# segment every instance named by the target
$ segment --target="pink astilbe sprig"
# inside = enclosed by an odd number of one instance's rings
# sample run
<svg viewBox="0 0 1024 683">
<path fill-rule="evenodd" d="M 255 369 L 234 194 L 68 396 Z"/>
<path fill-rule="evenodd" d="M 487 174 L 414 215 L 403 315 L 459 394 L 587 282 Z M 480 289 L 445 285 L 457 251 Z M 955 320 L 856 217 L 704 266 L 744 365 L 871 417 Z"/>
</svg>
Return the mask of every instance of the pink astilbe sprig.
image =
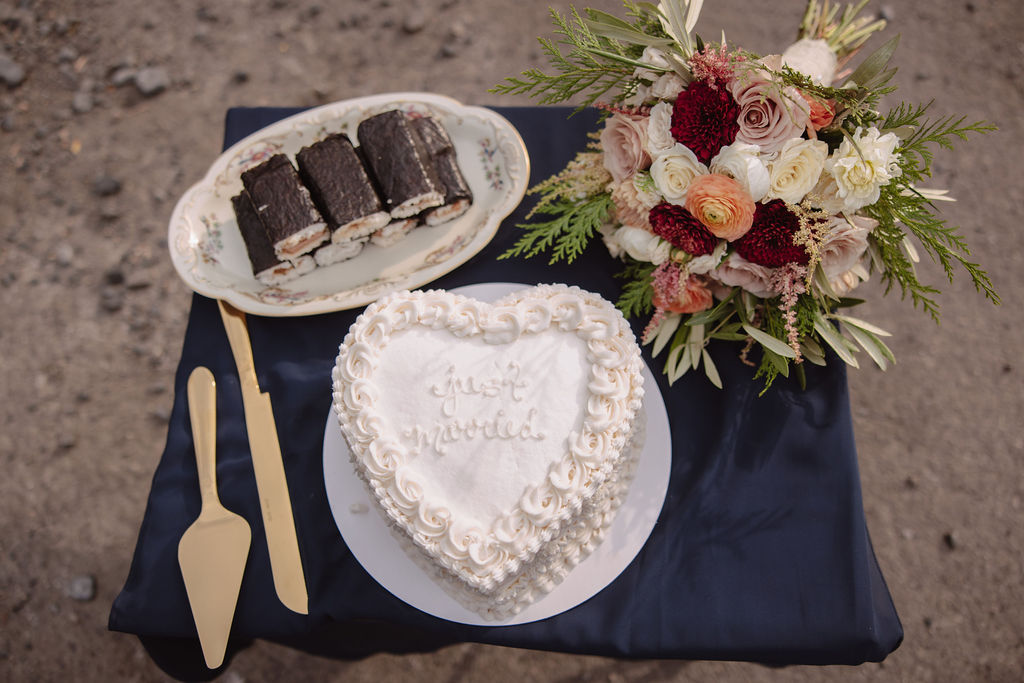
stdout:
<svg viewBox="0 0 1024 683">
<path fill-rule="evenodd" d="M 678 296 L 681 282 L 681 271 L 677 264 L 669 260 L 659 265 L 651 274 L 651 284 L 654 294 L 652 298 L 656 301 L 665 302 L 672 301 Z M 656 306 L 653 316 L 642 334 L 643 343 L 648 343 L 666 317 L 667 309 L 661 306 Z"/>
<path fill-rule="evenodd" d="M 780 302 L 779 307 L 783 314 L 788 343 L 796 355 L 794 359 L 795 364 L 802 363 L 797 322 L 796 307 L 800 295 L 806 292 L 806 279 L 808 270 L 806 266 L 791 262 L 782 267 L 776 269 L 771 278 L 770 285 L 776 291 L 780 292 Z"/>
<path fill-rule="evenodd" d="M 706 82 L 712 90 L 717 90 L 719 84 L 726 85 L 735 77 L 735 62 L 745 60 L 742 55 L 731 55 L 728 51 L 727 47 L 724 43 L 717 50 L 707 45 L 703 51 L 693 53 L 689 60 L 690 69 L 695 79 Z"/>
<path fill-rule="evenodd" d="M 607 112 L 611 114 L 618 114 L 628 116 L 649 116 L 651 107 L 647 105 L 629 106 L 620 105 L 597 102 L 592 105 L 595 109 Z"/>
</svg>

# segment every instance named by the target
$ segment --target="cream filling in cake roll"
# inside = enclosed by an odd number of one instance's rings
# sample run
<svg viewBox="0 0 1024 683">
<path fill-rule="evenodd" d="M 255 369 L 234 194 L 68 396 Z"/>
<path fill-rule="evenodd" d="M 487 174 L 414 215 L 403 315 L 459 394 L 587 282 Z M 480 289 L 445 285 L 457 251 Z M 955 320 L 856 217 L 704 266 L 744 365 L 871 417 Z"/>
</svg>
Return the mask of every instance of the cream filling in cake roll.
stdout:
<svg viewBox="0 0 1024 683">
<path fill-rule="evenodd" d="M 419 223 L 418 217 L 412 217 L 393 221 L 386 226 L 376 231 L 370 239 L 372 244 L 383 247 L 391 246 L 399 242 L 409 234 Z"/>
<path fill-rule="evenodd" d="M 350 240 L 343 242 L 332 242 L 318 248 L 314 253 L 314 257 L 318 266 L 327 266 L 353 258 L 361 252 L 367 240 L 365 237 L 357 240 Z"/>
</svg>

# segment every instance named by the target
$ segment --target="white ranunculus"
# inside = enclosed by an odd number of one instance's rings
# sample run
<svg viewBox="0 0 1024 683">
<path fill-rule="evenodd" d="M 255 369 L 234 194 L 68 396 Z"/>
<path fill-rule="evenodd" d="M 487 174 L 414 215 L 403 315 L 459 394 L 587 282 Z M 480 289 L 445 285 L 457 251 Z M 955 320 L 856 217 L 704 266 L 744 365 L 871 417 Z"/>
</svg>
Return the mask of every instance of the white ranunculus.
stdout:
<svg viewBox="0 0 1024 683">
<path fill-rule="evenodd" d="M 680 206 L 685 204 L 686 194 L 690 184 L 695 177 L 708 173 L 708 168 L 698 160 L 693 151 L 678 142 L 669 151 L 658 156 L 651 165 L 650 172 L 656 187 L 666 201 Z"/>
<path fill-rule="evenodd" d="M 785 143 L 778 155 L 769 165 L 770 181 L 770 188 L 766 196 L 772 199 L 778 198 L 790 204 L 797 204 L 817 185 L 828 156 L 828 143 L 817 140 L 791 139 Z"/>
<path fill-rule="evenodd" d="M 843 209 L 851 212 L 878 201 L 881 187 L 900 175 L 901 170 L 897 163 L 898 156 L 895 151 L 900 141 L 894 133 L 882 134 L 872 126 L 864 133 L 860 127 L 854 132 L 853 141 L 846 137 L 826 164 L 826 168 L 836 181 L 838 195 L 843 201 Z"/>
<path fill-rule="evenodd" d="M 660 100 L 668 100 L 674 102 L 677 97 L 686 87 L 686 83 L 674 72 L 668 72 L 660 76 L 651 84 L 649 92 L 651 96 Z"/>
<path fill-rule="evenodd" d="M 829 230 L 822 241 L 819 248 L 822 270 L 830 281 L 838 278 L 851 269 L 858 263 L 868 247 L 868 235 L 878 225 L 877 221 L 869 217 L 853 216 L 848 220 L 841 216 L 832 216 L 829 221 Z"/>
<path fill-rule="evenodd" d="M 677 144 L 671 132 L 671 121 L 673 106 L 667 102 L 660 102 L 651 108 L 648 121 L 647 136 L 647 150 L 651 157 L 654 158 L 669 151 Z"/>
<path fill-rule="evenodd" d="M 710 162 L 710 172 L 725 175 L 734 179 L 743 185 L 755 202 L 760 201 L 767 193 L 770 187 L 770 178 L 768 170 L 759 155 L 759 146 L 739 142 L 735 142 L 720 151 Z"/>
<path fill-rule="evenodd" d="M 671 251 L 671 245 L 657 236 L 641 228 L 629 226 L 623 226 L 605 238 L 605 242 L 613 256 L 623 252 L 636 260 L 650 262 L 659 265 L 669 258 Z"/>
<path fill-rule="evenodd" d="M 804 38 L 798 41 L 787 48 L 782 55 L 782 63 L 810 77 L 814 83 L 827 86 L 831 84 L 834 78 L 837 65 L 837 57 L 825 40 Z"/>
</svg>

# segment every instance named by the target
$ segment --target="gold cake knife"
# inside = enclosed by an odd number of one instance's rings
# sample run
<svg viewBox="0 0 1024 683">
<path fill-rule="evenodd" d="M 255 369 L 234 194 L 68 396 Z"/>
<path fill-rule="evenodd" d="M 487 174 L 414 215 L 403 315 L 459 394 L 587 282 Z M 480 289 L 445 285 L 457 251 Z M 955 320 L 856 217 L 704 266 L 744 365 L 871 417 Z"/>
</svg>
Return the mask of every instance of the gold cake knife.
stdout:
<svg viewBox="0 0 1024 683">
<path fill-rule="evenodd" d="M 257 379 L 245 314 L 223 301 L 217 301 L 238 371 L 242 394 L 246 425 L 268 547 L 275 590 L 282 603 L 291 610 L 303 614 L 308 614 L 308 599 L 289 493 L 269 394 L 261 391 Z"/>
</svg>

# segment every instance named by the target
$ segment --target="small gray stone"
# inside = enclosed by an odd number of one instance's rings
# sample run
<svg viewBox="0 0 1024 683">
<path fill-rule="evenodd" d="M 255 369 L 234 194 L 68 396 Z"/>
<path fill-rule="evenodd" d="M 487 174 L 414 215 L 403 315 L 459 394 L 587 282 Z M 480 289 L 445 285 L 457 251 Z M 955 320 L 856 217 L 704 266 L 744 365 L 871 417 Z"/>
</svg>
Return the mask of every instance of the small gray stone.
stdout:
<svg viewBox="0 0 1024 683">
<path fill-rule="evenodd" d="M 121 87 L 130 83 L 133 82 L 136 76 L 136 69 L 130 66 L 119 66 L 110 74 L 110 83 L 116 87 Z"/>
<path fill-rule="evenodd" d="M 887 22 L 892 22 L 895 18 L 896 13 L 894 7 L 891 5 L 884 5 L 879 8 L 878 13 L 878 18 L 883 20 Z"/>
<path fill-rule="evenodd" d="M 164 91 L 170 85 L 170 80 L 166 70 L 162 67 L 146 67 L 137 72 L 134 79 L 136 87 L 143 96 L 149 97 L 154 96 Z"/>
<path fill-rule="evenodd" d="M 75 61 L 78 57 L 77 51 L 72 46 L 63 46 L 58 54 L 58 61 L 62 63 Z"/>
<path fill-rule="evenodd" d="M 54 253 L 54 257 L 58 265 L 62 267 L 68 267 L 74 262 L 74 249 L 70 243 L 62 242 L 55 247 Z"/>
<path fill-rule="evenodd" d="M 96 583 L 95 578 L 91 575 L 86 574 L 74 577 L 69 583 L 67 589 L 67 595 L 71 598 L 78 601 L 87 602 L 93 600 L 96 594 Z"/>
<path fill-rule="evenodd" d="M 0 53 L 0 81 L 3 81 L 10 89 L 19 85 L 25 80 L 25 71 L 23 67 L 17 63 L 10 57 L 4 53 Z"/>
<path fill-rule="evenodd" d="M 10 132 L 14 130 L 16 121 L 14 113 L 7 113 L 0 121 L 0 130 L 6 132 Z"/>
<path fill-rule="evenodd" d="M 72 102 L 72 109 L 74 113 L 79 114 L 87 113 L 93 109 L 94 103 L 92 94 L 87 91 L 80 91 L 74 95 Z"/>
<path fill-rule="evenodd" d="M 403 31 L 408 34 L 414 34 L 420 32 L 425 28 L 429 18 L 429 15 L 426 9 L 418 3 L 413 3 L 403 20 L 402 25 Z"/>
<path fill-rule="evenodd" d="M 103 310 L 110 313 L 116 312 L 123 308 L 124 302 L 124 295 L 122 289 L 114 287 L 108 286 L 101 289 L 100 303 Z"/>
<path fill-rule="evenodd" d="M 104 274 L 104 282 L 109 285 L 120 285 L 124 284 L 126 279 L 124 273 L 120 268 L 115 266 L 107 270 Z"/>
<path fill-rule="evenodd" d="M 60 437 L 58 441 L 58 448 L 62 451 L 66 451 L 72 449 L 77 444 L 77 440 L 75 436 L 69 434 L 65 434 Z"/>
<path fill-rule="evenodd" d="M 111 196 L 116 194 L 121 191 L 122 185 L 121 181 L 105 173 L 97 177 L 92 185 L 93 193 L 99 196 Z"/>
</svg>

